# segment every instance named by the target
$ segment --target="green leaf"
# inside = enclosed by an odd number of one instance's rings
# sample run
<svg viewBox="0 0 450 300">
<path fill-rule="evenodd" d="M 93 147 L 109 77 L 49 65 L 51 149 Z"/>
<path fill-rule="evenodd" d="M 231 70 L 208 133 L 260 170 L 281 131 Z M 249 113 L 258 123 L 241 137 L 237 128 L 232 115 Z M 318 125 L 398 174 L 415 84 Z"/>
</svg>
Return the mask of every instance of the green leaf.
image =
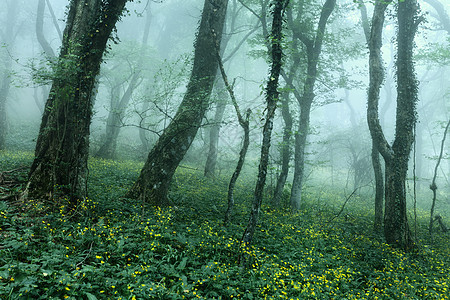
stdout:
<svg viewBox="0 0 450 300">
<path fill-rule="evenodd" d="M 88 292 L 86 292 L 85 295 L 86 295 L 88 300 L 97 300 L 96 296 L 95 296 L 92 294 Z"/>
<path fill-rule="evenodd" d="M 184 257 L 177 267 L 177 270 L 181 270 L 180 271 L 184 269 L 186 265 L 188 258 L 186 257 Z"/>
</svg>

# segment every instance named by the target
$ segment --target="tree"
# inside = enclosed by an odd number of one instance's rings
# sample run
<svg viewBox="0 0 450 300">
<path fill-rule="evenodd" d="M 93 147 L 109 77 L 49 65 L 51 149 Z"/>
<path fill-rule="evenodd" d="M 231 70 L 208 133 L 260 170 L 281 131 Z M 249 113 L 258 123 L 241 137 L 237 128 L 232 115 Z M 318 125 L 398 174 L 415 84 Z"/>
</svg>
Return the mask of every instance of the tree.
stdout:
<svg viewBox="0 0 450 300">
<path fill-rule="evenodd" d="M 6 143 L 6 136 L 8 131 L 7 110 L 7 106 L 6 105 L 10 91 L 11 79 L 10 74 L 12 66 L 12 59 L 10 54 L 5 51 L 2 51 L 3 56 L 2 60 L 3 64 L 2 69 L 2 74 L 0 78 L 0 150 L 5 149 Z M 3 30 L 0 31 L 1 40 L 6 44 L 0 46 L 1 47 L 7 47 L 7 49 L 11 50 L 13 45 L 16 34 L 14 31 L 17 17 L 18 7 L 18 1 L 6 1 L 7 9 L 7 15 L 6 22 L 3 26 Z"/>
<path fill-rule="evenodd" d="M 313 38 L 308 37 L 301 29 L 297 27 L 293 20 L 289 22 L 294 34 L 303 44 L 305 48 L 307 59 L 307 72 L 303 86 L 303 91 L 302 95 L 296 97 L 300 108 L 300 113 L 297 131 L 295 132 L 294 177 L 292 185 L 290 201 L 292 210 L 296 211 L 300 209 L 304 171 L 305 159 L 305 151 L 308 132 L 309 131 L 311 107 L 314 99 L 314 88 L 317 77 L 317 67 L 322 48 L 323 40 L 327 23 L 330 16 L 336 5 L 336 0 L 327 0 L 322 8 L 319 21 L 318 26 Z M 288 82 L 290 85 L 292 82 Z"/>
<path fill-rule="evenodd" d="M 368 96 L 367 118 L 370 131 L 373 140 L 385 161 L 385 178 L 386 182 L 385 193 L 384 233 L 386 240 L 390 245 L 404 249 L 412 248 L 413 242 L 408 223 L 406 209 L 406 189 L 405 184 L 409 157 L 414 139 L 413 131 L 416 120 L 416 108 L 418 83 L 415 77 L 413 55 L 414 37 L 421 19 L 418 16 L 418 9 L 417 0 L 399 1 L 397 13 L 398 26 L 397 41 L 397 103 L 395 137 L 392 147 L 386 140 L 378 118 L 378 108 L 379 88 L 382 83 L 384 75 L 381 56 L 381 33 L 384 20 L 384 12 L 389 1 L 376 2 L 375 7 L 369 44 L 370 57 L 369 59 L 370 81 Z"/>
<path fill-rule="evenodd" d="M 277 103 L 279 97 L 278 84 L 282 66 L 282 59 L 283 55 L 282 46 L 283 34 L 282 36 L 283 19 L 286 8 L 290 0 L 275 0 L 273 3 L 273 16 L 270 40 L 271 49 L 270 50 L 272 63 L 266 89 L 266 110 L 265 123 L 263 129 L 263 136 L 257 182 L 256 182 L 249 220 L 246 228 L 242 237 L 242 241 L 246 244 L 251 244 L 258 221 L 261 207 L 269 157 L 269 151 L 271 143 L 271 137 L 273 126 L 273 121 L 275 114 Z"/>
<path fill-rule="evenodd" d="M 149 154 L 145 164 L 136 182 L 125 196 L 131 198 L 138 198 L 157 206 L 165 206 L 169 204 L 167 195 L 170 182 L 176 169 L 186 153 L 194 139 L 209 105 L 209 99 L 216 76 L 218 65 L 215 42 L 221 42 L 228 0 L 205 0 L 199 29 L 195 46 L 193 68 L 184 98 L 171 122 L 160 137 Z"/>
<path fill-rule="evenodd" d="M 210 128 L 209 133 L 209 148 L 206 163 L 205 162 L 204 176 L 209 177 L 213 177 L 215 173 L 217 163 L 219 138 L 223 118 L 227 103 L 224 99 L 226 98 L 226 88 L 222 79 L 223 78 L 219 78 L 214 87 L 217 92 L 218 101 L 216 103 L 216 107 L 213 124 Z M 232 9 L 230 13 L 229 21 L 226 22 L 230 24 L 229 32 L 225 34 L 222 39 L 220 56 L 223 57 L 226 50 L 230 42 L 231 37 L 241 30 L 240 26 L 237 22 L 240 9 L 238 9 L 236 0 L 234 0 Z M 226 57 L 222 59 L 223 63 L 230 61 L 244 43 L 258 28 L 259 21 L 237 44 Z"/>
<path fill-rule="evenodd" d="M 385 3 L 379 4 L 376 7 L 373 14 L 372 22 L 372 26 L 370 26 L 366 8 L 363 2 L 359 3 L 361 12 L 362 22 L 367 44 L 369 48 L 372 58 L 377 63 L 372 66 L 374 68 L 373 72 L 381 72 L 371 80 L 369 97 L 372 97 L 368 101 L 372 103 L 379 102 L 379 96 L 380 90 L 384 77 L 382 66 L 382 61 L 380 49 L 382 44 L 382 36 L 384 21 L 384 17 L 385 11 L 390 1 L 386 1 Z M 374 172 L 375 182 L 374 221 L 374 232 L 381 232 L 383 221 L 384 186 L 381 161 L 380 160 L 380 154 L 374 139 L 372 139 L 372 146 L 371 155 L 372 167 Z M 390 84 L 388 90 L 390 93 Z"/>
<path fill-rule="evenodd" d="M 46 103 L 35 151 L 35 157 L 30 170 L 28 183 L 24 196 L 32 198 L 55 200 L 59 197 L 67 197 L 72 207 L 87 196 L 87 177 L 88 173 L 87 164 L 89 144 L 89 128 L 91 119 L 95 85 L 106 46 L 116 23 L 122 14 L 127 0 L 72 0 L 70 4 L 59 57 L 54 66 L 55 72 L 49 97 Z"/>
<path fill-rule="evenodd" d="M 130 66 L 134 64 L 128 61 L 128 65 L 132 68 L 130 78 L 127 78 L 127 85 L 121 97 L 118 90 L 122 87 L 123 82 L 118 84 L 116 82 L 112 82 L 110 108 L 107 119 L 105 137 L 103 143 L 94 156 L 105 159 L 112 159 L 116 158 L 116 153 L 117 143 L 124 116 L 125 111 L 132 97 L 134 91 L 142 81 L 140 81 L 141 77 L 141 72 L 138 68 L 143 64 L 145 56 L 145 52 L 148 40 L 149 32 L 150 32 L 151 18 L 150 8 L 147 6 L 147 14 L 143 32 L 142 43 L 138 53 L 130 53 L 131 55 L 139 57 L 138 58 L 134 66 Z M 113 70 L 113 74 L 118 71 Z"/>
</svg>

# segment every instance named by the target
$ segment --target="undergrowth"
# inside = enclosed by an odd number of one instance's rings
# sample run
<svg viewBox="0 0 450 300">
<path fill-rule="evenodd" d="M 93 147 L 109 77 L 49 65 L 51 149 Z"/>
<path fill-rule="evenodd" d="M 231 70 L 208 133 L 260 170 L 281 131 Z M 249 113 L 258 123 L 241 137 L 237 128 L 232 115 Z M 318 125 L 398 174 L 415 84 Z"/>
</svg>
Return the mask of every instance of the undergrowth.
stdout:
<svg viewBox="0 0 450 300">
<path fill-rule="evenodd" d="M 138 201 L 120 198 L 139 174 L 141 164 L 133 162 L 116 162 L 92 159 L 90 163 L 90 198 L 81 203 L 76 212 L 66 213 L 63 198 L 57 206 L 33 200 L 25 204 L 16 201 L 0 201 L 0 299 L 7 299 L 244 299 L 449 299 L 450 259 L 449 236 L 439 232 L 433 245 L 427 246 L 426 234 L 427 212 L 419 212 L 417 250 L 407 253 L 392 248 L 385 244 L 380 236 L 373 234 L 371 204 L 364 196 L 356 196 L 349 202 L 341 215 L 335 217 L 344 200 L 342 196 L 324 191 L 306 193 L 303 209 L 298 215 L 265 206 L 252 247 L 243 247 L 239 242 L 245 226 L 253 189 L 251 179 L 241 178 L 236 188 L 236 211 L 232 224 L 226 228 L 223 224 L 228 177 L 206 180 L 199 171 L 181 168 L 177 171 L 170 194 L 172 206 L 164 209 L 149 207 Z M 0 171 L 31 163 L 31 156 L 27 154 L 1 152 L 0 157 Z"/>
</svg>

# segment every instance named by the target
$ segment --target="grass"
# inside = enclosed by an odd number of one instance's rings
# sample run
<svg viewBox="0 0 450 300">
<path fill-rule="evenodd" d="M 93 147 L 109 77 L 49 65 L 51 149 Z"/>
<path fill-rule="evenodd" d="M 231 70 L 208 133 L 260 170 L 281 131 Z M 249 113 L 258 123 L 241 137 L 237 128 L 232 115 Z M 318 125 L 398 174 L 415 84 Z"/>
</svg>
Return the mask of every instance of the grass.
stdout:
<svg viewBox="0 0 450 300">
<path fill-rule="evenodd" d="M 417 251 L 407 253 L 394 249 L 383 243 L 382 238 L 372 233 L 372 207 L 369 197 L 357 196 L 349 202 L 344 213 L 330 222 L 345 200 L 336 193 L 324 191 L 306 193 L 302 213 L 292 214 L 286 210 L 273 210 L 266 205 L 252 247 L 243 248 L 239 243 L 246 222 L 253 189 L 252 179 L 241 178 L 236 189 L 236 213 L 232 225 L 224 228 L 222 220 L 224 214 L 228 176 L 214 181 L 204 178 L 200 172 L 183 168 L 177 170 L 170 196 L 174 205 L 165 209 L 143 206 L 140 202 L 119 198 L 139 174 L 141 164 L 134 162 L 116 162 L 91 159 L 90 164 L 90 197 L 79 206 L 77 219 L 65 212 L 63 199 L 58 207 L 31 200 L 26 206 L 17 202 L 0 201 L 0 299 L 9 299 L 268 299 L 449 299 L 450 259 L 449 236 L 437 231 L 434 246 L 426 246 L 427 211 L 419 211 Z M 32 157 L 29 153 L 0 152 L 0 171 L 30 164 Z"/>
</svg>

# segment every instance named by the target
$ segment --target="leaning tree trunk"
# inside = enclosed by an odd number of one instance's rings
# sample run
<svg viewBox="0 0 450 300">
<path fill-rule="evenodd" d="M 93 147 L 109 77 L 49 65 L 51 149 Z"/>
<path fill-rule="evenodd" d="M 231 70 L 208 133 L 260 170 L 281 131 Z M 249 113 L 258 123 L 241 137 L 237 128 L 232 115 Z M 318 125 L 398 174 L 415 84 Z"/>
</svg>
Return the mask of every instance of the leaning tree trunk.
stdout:
<svg viewBox="0 0 450 300">
<path fill-rule="evenodd" d="M 170 182 L 176 169 L 188 150 L 197 133 L 209 104 L 209 99 L 216 75 L 218 64 L 215 52 L 215 41 L 221 42 L 228 0 L 205 0 L 201 21 L 195 46 L 193 69 L 183 100 L 170 124 L 159 138 L 156 144 L 150 152 L 139 177 L 126 196 L 130 198 L 139 198 L 153 205 L 164 206 L 169 204 L 167 196 Z"/>
<path fill-rule="evenodd" d="M 61 197 L 67 197 L 71 205 L 76 205 L 77 201 L 87 197 L 87 165 L 89 141 L 89 129 L 92 113 L 94 89 L 102 60 L 102 56 L 111 33 L 121 15 L 127 0 L 113 0 L 109 1 L 95 0 L 74 0 L 70 2 L 62 46 L 56 69 L 50 94 L 45 107 L 35 151 L 35 157 L 29 175 L 29 180 L 24 196 L 31 198 L 38 198 L 55 199 Z"/>
<path fill-rule="evenodd" d="M 242 237 L 242 241 L 247 245 L 251 243 L 255 232 L 259 217 L 262 201 L 263 193 L 266 177 L 269 158 L 269 151 L 271 143 L 271 135 L 273 127 L 273 121 L 276 109 L 276 103 L 279 96 L 278 85 L 282 64 L 282 43 L 283 37 L 282 33 L 283 21 L 283 17 L 286 7 L 289 3 L 289 0 L 274 0 L 271 40 L 271 54 L 272 64 L 269 78 L 266 90 L 266 99 L 267 105 L 265 122 L 263 130 L 263 136 L 259 168 L 257 182 L 255 188 L 249 220 L 246 228 Z"/>
</svg>

